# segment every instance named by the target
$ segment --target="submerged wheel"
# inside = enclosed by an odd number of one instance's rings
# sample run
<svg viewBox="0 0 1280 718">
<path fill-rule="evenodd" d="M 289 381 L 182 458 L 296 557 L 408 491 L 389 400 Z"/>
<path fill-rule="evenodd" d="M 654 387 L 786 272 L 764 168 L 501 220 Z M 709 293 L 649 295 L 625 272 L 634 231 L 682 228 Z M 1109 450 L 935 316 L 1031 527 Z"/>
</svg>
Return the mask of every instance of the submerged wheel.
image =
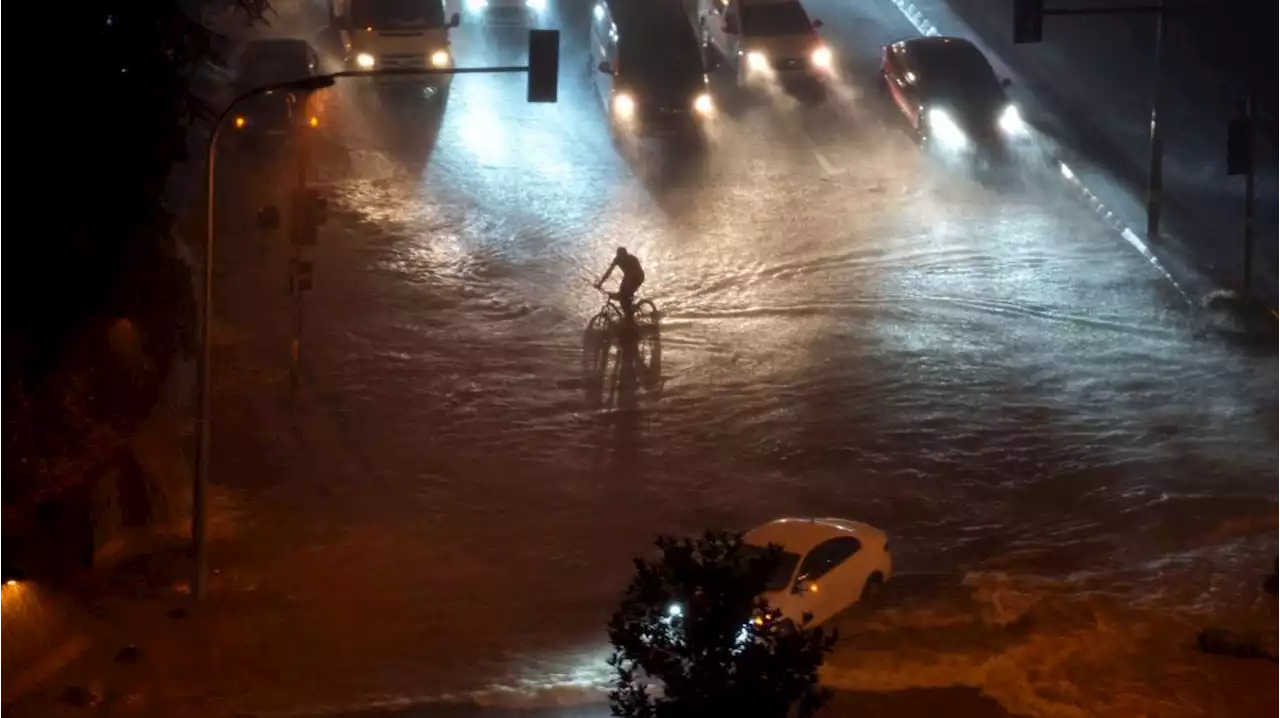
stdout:
<svg viewBox="0 0 1280 718">
<path fill-rule="evenodd" d="M 659 320 L 659 312 L 655 304 L 647 298 L 636 303 L 634 310 L 634 315 L 637 323 L 651 323 L 656 324 Z"/>
<path fill-rule="evenodd" d="M 861 603 L 874 604 L 883 593 L 884 585 L 883 575 L 877 571 L 869 576 L 863 587 L 859 601 Z"/>
</svg>

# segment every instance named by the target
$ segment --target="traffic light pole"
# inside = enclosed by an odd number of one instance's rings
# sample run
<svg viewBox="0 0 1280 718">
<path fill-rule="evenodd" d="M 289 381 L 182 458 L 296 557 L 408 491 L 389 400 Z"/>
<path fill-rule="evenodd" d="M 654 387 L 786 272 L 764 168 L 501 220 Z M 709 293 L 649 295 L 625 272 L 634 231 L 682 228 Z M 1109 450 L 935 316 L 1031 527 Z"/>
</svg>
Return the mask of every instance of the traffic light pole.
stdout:
<svg viewBox="0 0 1280 718">
<path fill-rule="evenodd" d="M 200 348 L 197 363 L 197 410 L 198 436 L 193 480 L 191 533 L 193 565 L 191 593 L 196 600 L 203 600 L 207 594 L 207 496 L 210 460 L 211 369 L 215 235 L 215 189 L 217 150 L 221 127 L 229 114 L 243 101 L 276 90 L 309 92 L 332 86 L 338 77 L 358 77 L 525 73 L 529 75 L 527 101 L 546 103 L 557 102 L 559 55 L 559 30 L 531 30 L 529 34 L 529 65 L 486 68 L 394 69 L 347 71 L 256 87 L 234 98 L 214 119 L 206 147 L 206 241 L 204 249 L 204 272 L 200 313 Z M 300 328 L 300 308 L 295 320 Z M 298 292 L 298 282 L 295 278 L 293 291 Z"/>
<path fill-rule="evenodd" d="M 1249 139 L 1247 163 L 1245 169 L 1243 267 L 1242 290 L 1244 299 L 1252 299 L 1253 260 L 1255 233 L 1256 157 L 1252 143 L 1253 136 L 1254 88 L 1251 76 L 1244 104 L 1244 114 Z"/>
<path fill-rule="evenodd" d="M 1149 241 L 1158 240 L 1163 203 L 1163 172 L 1164 144 L 1161 112 L 1163 99 L 1162 82 L 1166 39 L 1165 26 L 1166 13 L 1165 0 L 1159 0 L 1156 5 L 1133 6 L 1103 6 L 1072 8 L 1044 8 L 1044 0 L 1015 0 L 1014 13 L 1014 43 L 1033 43 L 1042 41 L 1042 25 L 1044 16 L 1091 16 L 1156 14 L 1156 27 L 1154 69 L 1149 135 L 1149 161 L 1146 198 L 1147 220 L 1146 235 Z"/>
</svg>

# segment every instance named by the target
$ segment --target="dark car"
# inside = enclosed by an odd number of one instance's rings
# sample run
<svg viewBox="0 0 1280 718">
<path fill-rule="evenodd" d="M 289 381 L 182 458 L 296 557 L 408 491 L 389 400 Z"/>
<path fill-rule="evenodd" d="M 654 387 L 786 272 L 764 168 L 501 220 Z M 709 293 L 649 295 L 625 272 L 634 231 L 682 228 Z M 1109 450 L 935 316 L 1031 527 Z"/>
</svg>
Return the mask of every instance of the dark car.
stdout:
<svg viewBox="0 0 1280 718">
<path fill-rule="evenodd" d="M 942 152 L 976 152 L 988 155 L 1003 155 L 1012 145 L 1028 137 L 1029 131 L 1018 111 L 1005 92 L 1010 82 L 998 78 L 990 63 L 980 50 L 963 38 L 933 36 L 908 39 L 886 46 L 883 53 L 882 70 L 884 85 L 895 104 L 903 113 L 923 144 Z"/>
<path fill-rule="evenodd" d="M 699 141 L 704 138 L 716 111 L 708 80 L 701 44 L 678 2 L 610 2 L 599 0 L 593 10 L 593 21 L 591 58 L 595 68 L 596 85 L 604 103 L 614 132 L 619 136 Z"/>
<path fill-rule="evenodd" d="M 237 106 L 232 125 L 242 144 L 258 146 L 264 143 L 286 144 L 297 138 L 299 132 L 311 132 L 319 128 L 322 121 L 322 101 L 315 93 L 274 90 L 241 101 Z M 237 62 L 233 90 L 237 98 L 259 87 L 303 79 L 323 73 L 317 52 L 306 41 L 298 39 L 267 39 L 252 41 L 245 47 Z"/>
</svg>

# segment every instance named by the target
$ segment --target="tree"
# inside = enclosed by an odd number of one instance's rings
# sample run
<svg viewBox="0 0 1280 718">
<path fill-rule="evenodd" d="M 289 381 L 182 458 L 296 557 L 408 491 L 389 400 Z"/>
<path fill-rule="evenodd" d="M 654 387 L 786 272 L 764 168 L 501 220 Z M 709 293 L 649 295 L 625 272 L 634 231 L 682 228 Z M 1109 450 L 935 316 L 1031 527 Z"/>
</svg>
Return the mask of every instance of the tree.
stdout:
<svg viewBox="0 0 1280 718">
<path fill-rule="evenodd" d="M 616 671 L 614 690 L 609 694 L 614 715 L 630 718 L 702 718 L 706 716 L 747 716 L 758 718 L 813 715 L 829 699 L 829 692 L 819 687 L 817 671 L 837 639 L 834 631 L 792 626 L 761 597 L 780 559 L 780 546 L 759 552 L 743 543 L 741 535 L 712 530 L 697 539 L 659 537 L 655 543 L 662 554 L 657 560 L 635 559 L 636 574 L 608 628 L 614 652 L 609 661 Z"/>
<path fill-rule="evenodd" d="M 247 23 L 262 18 L 268 0 L 98 0 L 57 6 L 58 62 L 37 64 L 19 71 L 25 142 L 34 148 L 11 195 L 22 213 L 39 221 L 31 232 L 8 243 L 10 297 L 4 314 L 5 500 L 42 486 L 74 482 L 112 456 L 156 403 L 173 357 L 191 348 L 195 325 L 193 283 L 187 266 L 178 255 L 168 191 L 173 170 L 199 142 L 200 121 L 211 109 L 195 91 L 209 64 L 220 62 L 220 36 L 201 22 L 207 11 L 230 7 Z M 123 326 L 138 350 L 124 359 L 111 346 L 110 334 Z M 199 173 L 199 162 L 182 169 Z"/>
</svg>

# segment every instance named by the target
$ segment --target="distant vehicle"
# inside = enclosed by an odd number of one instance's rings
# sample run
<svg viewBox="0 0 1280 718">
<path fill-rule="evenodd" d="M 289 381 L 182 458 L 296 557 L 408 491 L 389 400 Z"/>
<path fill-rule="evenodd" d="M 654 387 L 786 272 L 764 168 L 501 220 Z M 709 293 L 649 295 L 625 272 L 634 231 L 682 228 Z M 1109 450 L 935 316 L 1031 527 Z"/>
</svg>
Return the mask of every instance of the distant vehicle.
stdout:
<svg viewBox="0 0 1280 718">
<path fill-rule="evenodd" d="M 762 550 L 770 544 L 780 545 L 784 549 L 783 559 L 764 596 L 771 607 L 779 610 L 786 619 L 797 625 L 817 626 L 862 600 L 874 596 L 892 576 L 892 562 L 885 533 L 864 523 L 836 518 L 781 518 L 762 525 L 744 534 L 744 543 Z M 804 614 L 811 614 L 810 620 L 804 625 Z"/>
<path fill-rule="evenodd" d="M 526 25 L 536 27 L 543 24 L 547 14 L 548 0 L 456 0 L 461 3 L 466 14 L 493 24 Z"/>
<path fill-rule="evenodd" d="M 1030 133 L 1016 106 L 1005 94 L 1010 81 L 999 79 L 990 63 L 979 49 L 963 38 L 934 36 L 906 39 L 887 46 L 883 50 L 882 73 L 885 89 L 912 127 L 919 141 L 926 146 L 945 153 L 979 154 L 989 157 L 1001 156 L 1029 137 Z"/>
<path fill-rule="evenodd" d="M 446 18 L 444 0 L 330 0 L 330 26 L 337 31 L 347 70 L 399 69 L 404 70 L 451 68 L 453 64 L 449 31 L 460 24 L 460 15 L 455 12 Z M 379 77 L 374 80 L 375 84 L 407 84 L 448 87 L 451 74 L 411 76 L 407 75 Z"/>
<path fill-rule="evenodd" d="M 277 90 L 258 95 L 240 103 L 232 120 L 232 125 L 242 145 L 261 145 L 265 143 L 286 144 L 298 138 L 298 133 L 317 131 L 324 123 L 324 96 L 320 94 Z M 305 40 L 282 38 L 250 41 L 240 54 L 235 64 L 233 90 L 237 97 L 262 86 L 305 79 L 323 72 L 318 54 Z"/>
<path fill-rule="evenodd" d="M 703 43 L 713 49 L 736 76 L 740 87 L 761 86 L 769 82 L 777 82 L 789 88 L 820 86 L 832 77 L 836 69 L 832 52 L 823 42 L 817 32 L 823 22 L 812 20 L 798 0 L 699 0 L 698 20 Z"/>
<path fill-rule="evenodd" d="M 716 106 L 710 88 L 701 47 L 685 14 L 677 2 L 623 2 L 599 0 L 593 7 L 590 58 L 595 84 L 604 104 L 615 136 L 695 141 L 705 139 L 707 131 L 716 114 Z"/>
</svg>

